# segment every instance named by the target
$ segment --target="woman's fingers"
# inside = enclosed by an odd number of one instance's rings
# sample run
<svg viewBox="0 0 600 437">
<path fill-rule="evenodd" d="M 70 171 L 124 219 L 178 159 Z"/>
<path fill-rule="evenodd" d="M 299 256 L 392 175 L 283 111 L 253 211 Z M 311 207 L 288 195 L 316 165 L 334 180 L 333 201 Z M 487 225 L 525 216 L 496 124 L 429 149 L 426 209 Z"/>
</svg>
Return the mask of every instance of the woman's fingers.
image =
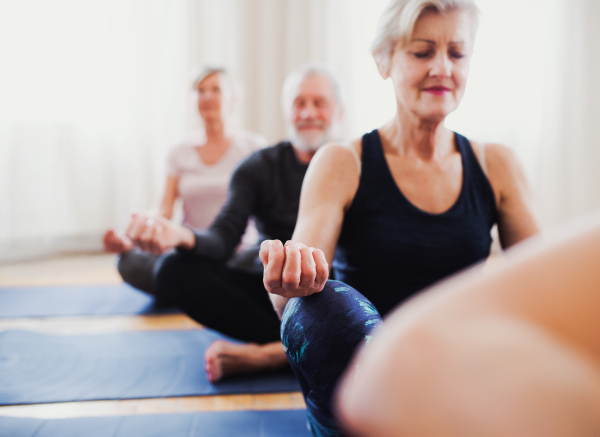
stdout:
<svg viewBox="0 0 600 437">
<path fill-rule="evenodd" d="M 156 217 L 146 214 L 137 214 L 132 214 L 132 220 L 126 232 L 126 236 L 130 245 L 133 244 L 143 250 L 156 254 L 162 254 L 164 251 L 173 247 L 169 239 L 169 233 L 172 223 L 160 217 Z"/>
<path fill-rule="evenodd" d="M 157 222 L 153 227 L 153 231 L 152 236 L 150 240 L 150 252 L 157 255 L 162 254 L 166 250 L 167 246 L 166 238 L 165 233 L 165 229 L 163 225 Z"/>
<path fill-rule="evenodd" d="M 135 243 L 136 243 L 140 233 L 143 229 L 143 225 L 146 219 L 147 218 L 137 214 L 132 214 L 132 219 L 126 231 L 126 236 L 131 239 Z"/>
<path fill-rule="evenodd" d="M 144 251 L 152 252 L 153 248 L 153 239 L 156 229 L 154 221 L 149 217 L 144 224 L 141 230 L 138 238 L 140 246 Z"/>
<path fill-rule="evenodd" d="M 315 280 L 316 273 L 316 269 L 315 262 L 311 253 L 311 249 L 303 244 L 299 243 L 298 246 L 301 257 L 300 276 L 300 288 L 304 290 L 311 290 Z"/>
<path fill-rule="evenodd" d="M 122 234 L 119 233 L 118 236 L 119 240 L 121 243 L 122 251 L 128 251 L 132 249 L 134 245 L 132 241 L 126 235 Z"/>
<path fill-rule="evenodd" d="M 282 286 L 283 290 L 289 293 L 296 293 L 298 290 L 300 282 L 301 270 L 301 257 L 299 248 L 295 244 L 288 240 L 285 247 L 285 263 L 283 267 L 282 280 Z"/>
<path fill-rule="evenodd" d="M 269 261 L 269 257 L 268 256 L 271 244 L 273 240 L 264 240 L 261 244 L 259 254 L 259 258 L 261 261 L 263 265 L 263 267 L 266 267 Z"/>
<path fill-rule="evenodd" d="M 265 267 L 264 276 L 263 280 L 266 290 L 272 293 L 280 294 L 282 285 L 282 276 L 285 259 L 285 254 L 283 244 L 278 240 L 273 240 L 270 245 L 268 256 L 268 262 Z"/>
<path fill-rule="evenodd" d="M 319 249 L 312 249 L 312 256 L 315 263 L 315 267 L 316 275 L 314 283 L 314 288 L 316 292 L 320 292 L 322 290 L 328 279 L 329 273 L 329 267 L 327 261 L 323 252 Z"/>
<path fill-rule="evenodd" d="M 328 264 L 322 251 L 289 241 L 283 246 L 279 240 L 266 240 L 261 243 L 259 255 L 264 267 L 264 284 L 267 291 L 287 298 L 306 296 L 322 290 L 329 276 Z"/>
</svg>

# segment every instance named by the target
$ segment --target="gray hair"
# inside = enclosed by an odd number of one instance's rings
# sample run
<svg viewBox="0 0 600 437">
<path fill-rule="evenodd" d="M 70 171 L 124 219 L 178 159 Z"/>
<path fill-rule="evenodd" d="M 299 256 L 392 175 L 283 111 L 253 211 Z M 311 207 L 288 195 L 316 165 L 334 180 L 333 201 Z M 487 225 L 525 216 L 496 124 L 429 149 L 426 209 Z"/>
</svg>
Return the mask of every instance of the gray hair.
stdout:
<svg viewBox="0 0 600 437">
<path fill-rule="evenodd" d="M 395 44 L 399 42 L 403 44 L 407 43 L 413 32 L 415 24 L 424 11 L 434 11 L 438 13 L 444 13 L 456 10 L 464 10 L 469 12 L 473 15 L 474 25 L 473 31 L 476 31 L 479 17 L 479 9 L 473 0 L 391 0 L 386 7 L 379 20 L 375 38 L 371 46 L 371 52 L 376 62 L 381 69 L 388 71 L 390 58 Z"/>
<path fill-rule="evenodd" d="M 195 75 L 192 84 L 194 91 L 202 81 L 208 77 L 214 74 L 218 74 L 224 79 L 234 97 L 237 93 L 236 85 L 234 80 L 230 73 L 224 67 L 219 67 L 205 66 L 199 73 Z"/>
<path fill-rule="evenodd" d="M 338 80 L 329 68 L 325 64 L 319 63 L 307 63 L 301 65 L 288 74 L 283 84 L 281 98 L 281 102 L 284 113 L 288 112 L 291 102 L 291 94 L 296 86 L 308 76 L 319 74 L 327 78 L 331 84 L 334 94 L 338 106 L 342 104 L 342 98 L 341 89 Z"/>
</svg>

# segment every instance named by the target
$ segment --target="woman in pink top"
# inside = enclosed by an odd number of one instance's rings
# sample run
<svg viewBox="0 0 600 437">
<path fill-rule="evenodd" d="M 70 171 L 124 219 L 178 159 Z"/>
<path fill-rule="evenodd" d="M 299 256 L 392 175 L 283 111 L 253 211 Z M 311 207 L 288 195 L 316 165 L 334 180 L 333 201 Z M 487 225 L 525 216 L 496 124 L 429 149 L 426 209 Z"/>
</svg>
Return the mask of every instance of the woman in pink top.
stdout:
<svg viewBox="0 0 600 437">
<path fill-rule="evenodd" d="M 194 89 L 197 94 L 197 106 L 204 125 L 204 131 L 191 133 L 181 144 L 171 150 L 169 154 L 166 184 L 162 200 L 156 215 L 171 220 L 176 199 L 181 197 L 183 204 L 183 225 L 195 228 L 206 228 L 211 224 L 225 202 L 230 177 L 239 162 L 251 153 L 267 145 L 266 139 L 256 133 L 240 130 L 232 133 L 228 128 L 235 100 L 228 75 L 225 70 L 218 68 L 206 68 L 194 82 Z M 135 248 L 131 240 L 123 233 L 110 229 L 104 234 L 103 243 L 106 251 L 120 254 L 118 269 L 123 279 L 131 285 L 146 292 L 154 293 L 152 273 L 158 255 Z"/>
</svg>

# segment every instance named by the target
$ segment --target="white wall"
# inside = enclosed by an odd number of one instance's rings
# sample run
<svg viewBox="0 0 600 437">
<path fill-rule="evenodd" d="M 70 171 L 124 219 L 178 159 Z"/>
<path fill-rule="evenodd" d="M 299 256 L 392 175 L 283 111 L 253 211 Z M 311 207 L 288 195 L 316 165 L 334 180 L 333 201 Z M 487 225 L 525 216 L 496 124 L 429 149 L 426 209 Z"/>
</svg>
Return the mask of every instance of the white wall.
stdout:
<svg viewBox="0 0 600 437">
<path fill-rule="evenodd" d="M 381 81 L 368 50 L 385 0 L 52 0 L 0 0 L 0 246 L 0 261 L 70 249 L 99 249 L 101 233 L 109 226 L 124 227 L 131 210 L 148 208 L 158 199 L 166 153 L 197 120 L 190 94 L 191 71 L 206 64 L 223 65 L 234 71 L 244 92 L 238 109 L 240 123 L 275 142 L 286 136 L 278 98 L 285 75 L 298 64 L 310 60 L 327 62 L 341 79 L 347 107 L 343 136 L 353 138 L 384 124 L 394 113 L 395 103 L 390 81 Z M 600 3 L 594 0 L 478 0 L 483 15 L 467 90 L 461 107 L 447 119 L 447 126 L 477 140 L 506 143 L 518 153 L 533 184 L 545 224 L 561 222 L 600 206 L 600 149 L 597 144 L 600 89 L 598 84 L 600 31 L 594 20 L 599 14 Z"/>
</svg>

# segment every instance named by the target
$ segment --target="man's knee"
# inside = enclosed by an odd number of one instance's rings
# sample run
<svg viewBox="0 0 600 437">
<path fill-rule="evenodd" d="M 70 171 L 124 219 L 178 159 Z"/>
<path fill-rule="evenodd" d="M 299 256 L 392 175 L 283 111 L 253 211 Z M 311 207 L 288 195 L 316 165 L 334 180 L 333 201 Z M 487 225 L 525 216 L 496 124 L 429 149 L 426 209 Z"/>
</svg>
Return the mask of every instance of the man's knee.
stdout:
<svg viewBox="0 0 600 437">
<path fill-rule="evenodd" d="M 217 273 L 217 276 L 222 264 L 206 258 L 187 254 L 183 254 L 176 251 L 166 253 L 160 256 L 154 267 L 153 275 L 157 290 L 160 294 L 172 296 L 180 292 L 186 293 L 187 288 L 196 286 L 204 283 Z"/>
<path fill-rule="evenodd" d="M 189 263 L 188 257 L 187 257 L 176 252 L 172 252 L 161 255 L 155 265 L 153 272 L 154 281 L 158 290 L 176 289 L 180 288 L 174 285 L 179 283 L 183 276 L 183 271 Z"/>
<path fill-rule="evenodd" d="M 124 281 L 134 287 L 151 294 L 154 294 L 155 288 L 153 280 L 153 271 L 158 257 L 149 253 L 134 249 L 120 255 L 117 264 L 117 270 Z"/>
</svg>

